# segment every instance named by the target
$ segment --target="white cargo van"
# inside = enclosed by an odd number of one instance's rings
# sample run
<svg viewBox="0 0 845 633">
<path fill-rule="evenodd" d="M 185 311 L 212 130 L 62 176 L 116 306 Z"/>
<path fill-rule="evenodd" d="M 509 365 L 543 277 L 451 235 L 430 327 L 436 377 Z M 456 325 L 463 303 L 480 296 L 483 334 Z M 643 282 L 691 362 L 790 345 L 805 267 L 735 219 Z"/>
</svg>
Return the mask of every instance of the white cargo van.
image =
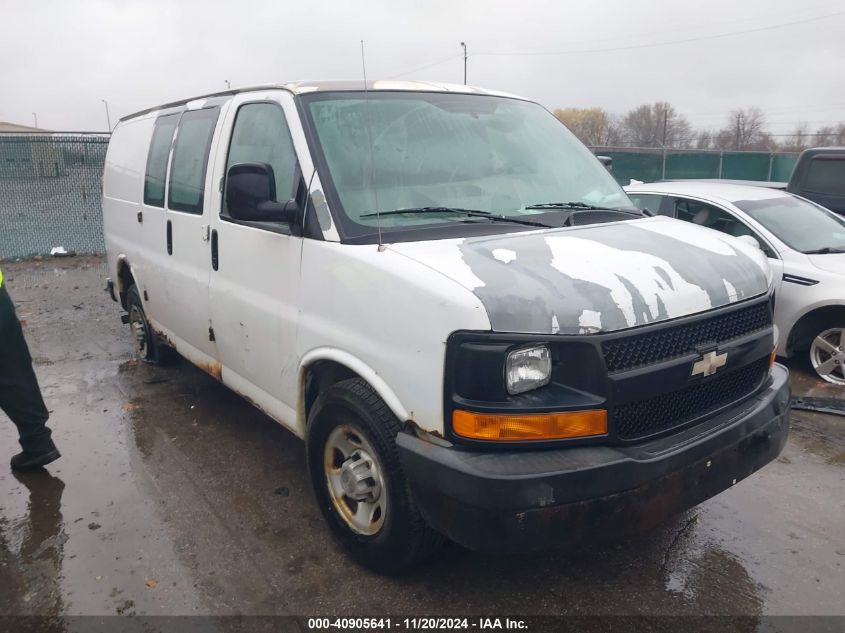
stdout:
<svg viewBox="0 0 845 633">
<path fill-rule="evenodd" d="M 334 535 L 355 559 L 384 573 L 405 569 L 430 553 L 444 537 L 480 550 L 511 551 L 574 542 L 599 532 L 619 537 L 702 501 L 750 474 L 779 455 L 788 435 L 788 372 L 773 362 L 771 275 L 762 252 L 729 236 L 667 218 L 642 216 L 600 162 L 547 111 L 529 100 L 464 86 L 379 81 L 338 83 L 305 82 L 229 91 L 156 107 L 121 119 L 112 136 L 105 165 L 103 211 L 111 293 L 126 311 L 137 353 L 148 362 L 165 362 L 177 352 L 303 438 L 316 498 Z"/>
</svg>

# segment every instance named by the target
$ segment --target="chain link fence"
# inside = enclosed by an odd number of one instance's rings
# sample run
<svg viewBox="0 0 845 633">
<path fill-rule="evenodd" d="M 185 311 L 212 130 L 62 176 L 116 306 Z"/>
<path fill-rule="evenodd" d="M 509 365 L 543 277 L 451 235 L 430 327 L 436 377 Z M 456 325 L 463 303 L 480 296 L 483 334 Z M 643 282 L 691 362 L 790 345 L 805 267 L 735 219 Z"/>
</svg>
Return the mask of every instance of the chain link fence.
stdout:
<svg viewBox="0 0 845 633">
<path fill-rule="evenodd" d="M 109 136 L 105 134 L 7 134 L 0 134 L 0 258 L 7 259 L 47 254 L 56 246 L 79 253 L 100 253 L 104 251 L 101 205 L 101 178 Z"/>
<path fill-rule="evenodd" d="M 634 148 L 594 147 L 593 151 L 598 155 L 608 156 L 613 159 L 612 171 L 619 184 L 628 185 L 632 179 L 647 182 L 677 179 L 722 179 L 787 182 L 798 157 L 798 153 L 781 153 L 705 150 L 682 150 Z"/>
</svg>

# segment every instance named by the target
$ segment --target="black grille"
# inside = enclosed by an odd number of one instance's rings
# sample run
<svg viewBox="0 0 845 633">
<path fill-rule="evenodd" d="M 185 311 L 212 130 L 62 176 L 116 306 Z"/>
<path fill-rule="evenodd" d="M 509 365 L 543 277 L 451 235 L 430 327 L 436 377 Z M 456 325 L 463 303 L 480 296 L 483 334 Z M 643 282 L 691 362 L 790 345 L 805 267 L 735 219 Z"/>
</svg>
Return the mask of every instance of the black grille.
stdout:
<svg viewBox="0 0 845 633">
<path fill-rule="evenodd" d="M 615 407 L 612 412 L 618 438 L 626 440 L 636 439 L 651 435 L 676 427 L 740 399 L 754 391 L 768 374 L 769 358 L 765 357 L 741 368 L 703 381 L 676 391 L 651 398 Z"/>
<path fill-rule="evenodd" d="M 621 371 L 675 358 L 694 352 L 697 346 L 707 343 L 722 343 L 763 329 L 772 324 L 769 302 L 764 301 L 744 308 L 676 326 L 670 326 L 603 342 L 602 349 L 609 372 Z"/>
</svg>

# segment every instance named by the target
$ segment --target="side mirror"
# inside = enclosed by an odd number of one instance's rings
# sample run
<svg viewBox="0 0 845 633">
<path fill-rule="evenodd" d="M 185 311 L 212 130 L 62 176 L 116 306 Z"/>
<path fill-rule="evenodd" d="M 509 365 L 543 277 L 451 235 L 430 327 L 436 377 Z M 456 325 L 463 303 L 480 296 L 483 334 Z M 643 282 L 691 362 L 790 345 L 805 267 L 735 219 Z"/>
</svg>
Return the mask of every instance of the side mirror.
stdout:
<svg viewBox="0 0 845 633">
<path fill-rule="evenodd" d="M 280 202 L 276 200 L 275 179 L 272 166 L 265 163 L 240 163 L 231 166 L 227 172 L 225 194 L 227 209 L 231 218 L 244 221 L 291 222 L 296 218 L 299 211 L 298 206 L 294 200 Z"/>
<path fill-rule="evenodd" d="M 742 235 L 735 238 L 745 243 L 758 249 L 763 250 L 758 240 L 754 237 L 746 234 L 747 235 Z"/>
<path fill-rule="evenodd" d="M 612 157 L 603 155 L 597 155 L 596 157 L 605 167 L 608 171 L 613 172 L 613 161 Z"/>
</svg>

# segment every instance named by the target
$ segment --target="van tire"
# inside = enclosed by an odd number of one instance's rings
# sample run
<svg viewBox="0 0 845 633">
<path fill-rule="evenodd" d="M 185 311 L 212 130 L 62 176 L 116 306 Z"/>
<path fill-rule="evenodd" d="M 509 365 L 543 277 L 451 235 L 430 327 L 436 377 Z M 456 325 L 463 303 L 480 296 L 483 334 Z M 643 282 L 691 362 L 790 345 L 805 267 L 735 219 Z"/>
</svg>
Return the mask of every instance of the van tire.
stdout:
<svg viewBox="0 0 845 633">
<path fill-rule="evenodd" d="M 135 352 L 141 360 L 152 364 L 164 366 L 178 362 L 179 356 L 176 350 L 158 340 L 147 319 L 139 291 L 136 285 L 132 284 L 126 292 L 126 304 L 129 315 L 130 334 L 133 338 L 133 345 Z"/>
<path fill-rule="evenodd" d="M 360 378 L 352 378 L 333 384 L 317 397 L 309 415 L 306 442 L 308 470 L 319 507 L 335 538 L 349 555 L 360 564 L 382 574 L 397 574 L 412 568 L 431 556 L 443 542 L 443 537 L 426 524 L 415 504 L 402 471 L 395 439 L 401 428 L 401 424 L 371 386 Z M 332 438 L 338 435 L 352 439 L 350 446 L 358 446 L 362 449 L 354 454 L 359 457 L 371 449 L 374 454 L 368 464 L 376 466 L 373 472 L 378 480 L 379 500 L 386 509 L 376 533 L 367 534 L 353 528 L 347 513 L 350 504 L 358 506 L 347 497 L 335 500 L 329 476 L 329 455 L 333 454 L 342 459 L 342 451 L 332 451 Z M 355 461 L 355 456 L 343 461 L 344 466 Z"/>
</svg>

